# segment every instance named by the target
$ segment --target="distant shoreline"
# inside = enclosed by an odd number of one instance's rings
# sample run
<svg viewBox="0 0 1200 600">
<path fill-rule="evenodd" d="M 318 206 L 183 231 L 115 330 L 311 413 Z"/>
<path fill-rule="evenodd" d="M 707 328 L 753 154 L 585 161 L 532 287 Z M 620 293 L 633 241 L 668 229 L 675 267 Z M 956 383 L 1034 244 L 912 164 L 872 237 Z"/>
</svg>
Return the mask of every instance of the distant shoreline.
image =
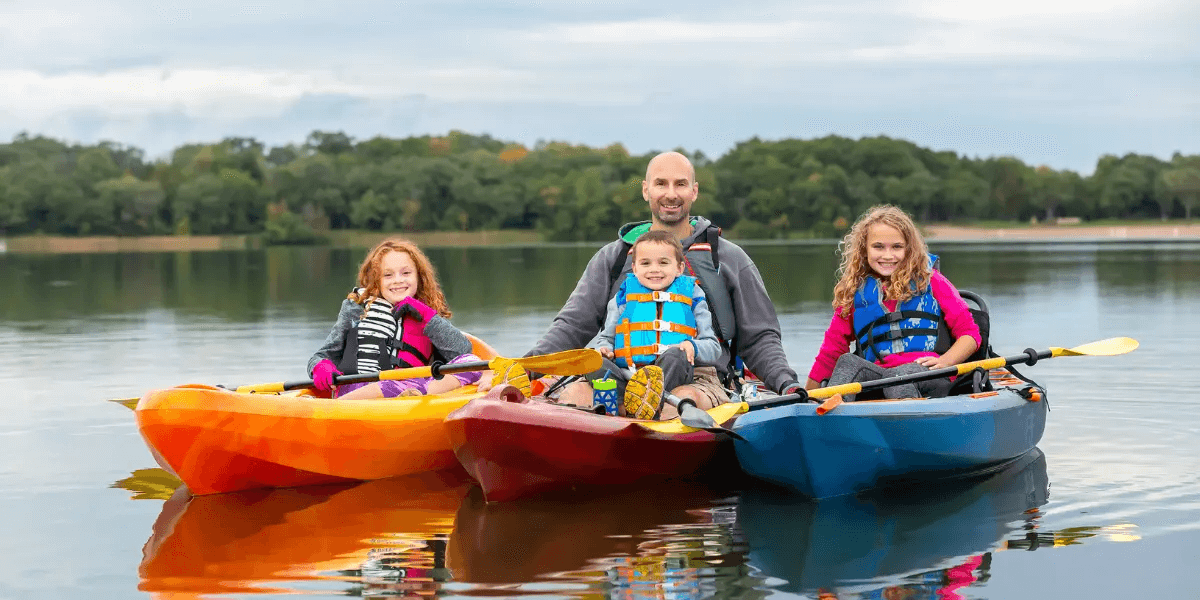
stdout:
<svg viewBox="0 0 1200 600">
<path fill-rule="evenodd" d="M 144 236 L 134 237 L 100 236 L 70 237 L 64 236 L 31 235 L 6 238 L 0 237 L 0 252 L 28 254 L 147 252 L 178 252 L 261 249 L 265 246 L 261 237 L 248 235 L 208 236 Z M 501 245 L 534 245 L 542 242 L 541 235 L 534 231 L 522 230 L 499 230 L 466 232 L 373 232 L 343 231 L 325 232 L 329 242 L 320 246 L 340 248 L 369 248 L 387 237 L 398 236 L 407 238 L 424 247 L 492 246 Z"/>
<path fill-rule="evenodd" d="M 1200 241 L 1200 223 L 1158 223 L 1114 225 L 1039 225 L 1004 227 L 976 227 L 938 224 L 923 226 L 922 230 L 928 242 L 975 243 L 1009 243 L 1144 242 Z M 179 252 L 258 249 L 264 247 L 260 237 L 243 235 L 217 236 L 159 236 L 127 237 L 105 236 L 77 237 L 36 235 L 0 238 L 0 253 L 29 254 L 141 252 Z M 368 248 L 384 238 L 397 235 L 405 237 L 424 247 L 462 247 L 507 245 L 532 246 L 547 244 L 538 232 L 526 230 L 498 230 L 500 231 L 391 233 L 341 231 L 328 233 L 329 246 L 337 248 Z M 818 243 L 824 240 L 807 240 L 807 243 Z M 753 243 L 758 240 L 734 240 Z M 769 243 L 789 243 L 773 240 Z"/>
<path fill-rule="evenodd" d="M 1194 223 L 1173 224 L 1169 223 L 1110 225 L 1035 225 L 1019 227 L 1005 227 L 999 228 L 944 225 L 930 225 L 922 227 L 927 240 L 933 242 L 1064 242 L 1115 241 L 1200 241 L 1200 224 Z"/>
</svg>

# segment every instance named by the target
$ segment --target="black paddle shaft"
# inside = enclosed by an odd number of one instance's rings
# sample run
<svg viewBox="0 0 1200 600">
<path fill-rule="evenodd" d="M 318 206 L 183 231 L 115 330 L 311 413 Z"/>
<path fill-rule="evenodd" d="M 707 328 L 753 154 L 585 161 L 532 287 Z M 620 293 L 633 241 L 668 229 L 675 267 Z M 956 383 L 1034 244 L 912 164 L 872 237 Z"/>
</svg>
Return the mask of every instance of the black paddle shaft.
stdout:
<svg viewBox="0 0 1200 600">
<path fill-rule="evenodd" d="M 919 373 L 901 375 L 865 382 L 860 382 L 862 392 L 905 383 L 909 383 L 959 375 L 959 366 L 956 365 Z M 799 392 L 749 403 L 749 410 L 758 410 L 792 404 L 805 402 L 809 400 L 809 393 L 806 389 Z M 1030 348 L 1021 354 L 1003 358 L 1004 365 L 1023 364 L 1034 365 L 1039 360 L 1053 357 L 1052 350 L 1038 351 Z"/>
<path fill-rule="evenodd" d="M 475 361 L 451 364 L 446 364 L 436 360 L 430 367 L 432 378 L 441 379 L 444 375 L 453 373 L 488 370 L 491 364 L 487 361 Z M 334 385 L 343 385 L 357 383 L 378 381 L 380 377 L 380 372 L 343 375 L 334 377 Z M 283 383 L 283 389 L 292 390 L 312 387 L 315 382 L 311 379 L 288 382 Z"/>
</svg>

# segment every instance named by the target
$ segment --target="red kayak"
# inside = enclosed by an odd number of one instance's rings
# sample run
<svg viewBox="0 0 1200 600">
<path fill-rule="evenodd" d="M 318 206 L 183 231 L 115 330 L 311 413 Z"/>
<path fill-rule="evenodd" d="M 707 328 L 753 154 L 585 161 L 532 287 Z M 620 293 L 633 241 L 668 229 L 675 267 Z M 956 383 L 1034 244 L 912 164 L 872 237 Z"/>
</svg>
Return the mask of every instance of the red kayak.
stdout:
<svg viewBox="0 0 1200 600">
<path fill-rule="evenodd" d="M 539 494 L 569 492 L 680 478 L 698 478 L 721 474 L 732 477 L 739 473 L 729 436 L 689 428 L 675 421 L 653 422 L 598 414 L 566 406 L 526 400 L 513 387 L 512 394 L 505 390 L 493 398 L 477 398 L 448 415 L 444 424 L 459 462 L 479 483 L 488 501 L 506 501 Z M 718 424 L 730 421 L 744 405 L 727 403 L 708 412 Z"/>
</svg>

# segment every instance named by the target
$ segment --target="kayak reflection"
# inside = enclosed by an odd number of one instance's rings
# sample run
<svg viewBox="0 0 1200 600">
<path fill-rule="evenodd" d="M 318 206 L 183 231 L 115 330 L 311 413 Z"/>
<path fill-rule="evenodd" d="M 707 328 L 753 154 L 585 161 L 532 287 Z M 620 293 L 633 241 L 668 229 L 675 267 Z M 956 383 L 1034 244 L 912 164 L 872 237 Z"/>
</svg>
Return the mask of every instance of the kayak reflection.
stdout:
<svg viewBox="0 0 1200 600">
<path fill-rule="evenodd" d="M 896 585 L 898 576 L 905 576 L 905 581 L 935 579 L 961 582 L 971 571 L 991 563 L 988 553 L 1012 533 L 1016 521 L 1036 518 L 1036 508 L 1048 502 L 1048 483 L 1045 455 L 1036 448 L 1003 469 L 983 479 L 940 481 L 920 489 L 869 496 L 843 496 L 815 502 L 774 489 L 758 488 L 744 491 L 738 503 L 737 519 L 749 550 L 749 563 L 766 575 L 787 581 L 777 589 L 799 593 L 852 587 L 859 592 Z"/>
<path fill-rule="evenodd" d="M 182 486 L 166 501 L 145 546 L 139 570 L 139 590 L 163 597 L 200 594 L 281 592 L 283 582 L 318 579 L 361 582 L 362 586 L 380 585 L 393 588 L 405 582 L 431 582 L 432 568 L 427 555 L 440 554 L 453 525 L 455 512 L 470 486 L 464 474 L 451 471 L 350 484 L 193 496 Z"/>
<path fill-rule="evenodd" d="M 729 496 L 716 488 L 693 482 L 671 482 L 584 498 L 574 497 L 569 501 L 540 498 L 527 498 L 501 503 L 486 503 L 477 489 L 465 499 L 455 518 L 455 529 L 447 550 L 447 559 L 456 581 L 475 583 L 525 583 L 567 572 L 611 570 L 623 580 L 629 574 L 615 572 L 630 566 L 641 568 L 688 562 L 694 567 L 701 562 L 720 561 L 720 548 L 707 547 L 700 541 L 705 535 L 710 542 L 714 531 L 728 531 L 728 525 L 714 524 L 713 507 Z M 702 533 L 687 528 L 696 526 Z"/>
</svg>

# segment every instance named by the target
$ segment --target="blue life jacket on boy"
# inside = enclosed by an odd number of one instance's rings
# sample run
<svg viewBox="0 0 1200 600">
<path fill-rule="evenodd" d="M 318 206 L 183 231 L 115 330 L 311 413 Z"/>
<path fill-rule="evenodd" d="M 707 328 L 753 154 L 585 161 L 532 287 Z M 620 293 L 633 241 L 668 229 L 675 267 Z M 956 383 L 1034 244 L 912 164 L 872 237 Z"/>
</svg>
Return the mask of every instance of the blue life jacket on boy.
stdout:
<svg viewBox="0 0 1200 600">
<path fill-rule="evenodd" d="M 877 362 L 887 355 L 905 352 L 935 352 L 944 351 L 939 342 L 939 327 L 943 322 L 943 311 L 932 293 L 932 285 L 907 300 L 898 303 L 895 311 L 888 311 L 883 303 L 883 291 L 877 278 L 868 276 L 855 294 L 854 299 L 853 325 L 856 341 L 855 353 L 870 361 Z M 937 257 L 930 254 L 931 265 L 936 265 Z"/>
<path fill-rule="evenodd" d="M 615 362 L 623 368 L 650 364 L 669 347 L 694 338 L 697 332 L 692 304 L 696 277 L 680 275 L 665 290 L 653 291 L 640 284 L 633 273 L 628 273 L 616 296 L 617 306 L 621 313 L 615 329 L 614 342 Z"/>
</svg>

